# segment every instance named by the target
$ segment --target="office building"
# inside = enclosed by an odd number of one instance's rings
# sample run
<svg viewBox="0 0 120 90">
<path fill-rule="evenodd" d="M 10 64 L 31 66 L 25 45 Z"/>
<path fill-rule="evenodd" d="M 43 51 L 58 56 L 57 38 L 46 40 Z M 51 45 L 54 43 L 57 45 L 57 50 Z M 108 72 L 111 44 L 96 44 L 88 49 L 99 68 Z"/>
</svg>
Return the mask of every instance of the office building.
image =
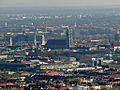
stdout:
<svg viewBox="0 0 120 90">
<path fill-rule="evenodd" d="M 73 41 L 72 36 L 72 29 L 68 28 L 67 27 L 66 33 L 67 45 L 68 48 L 71 48 L 72 46 L 72 39 Z"/>
<path fill-rule="evenodd" d="M 117 35 L 116 33 L 114 37 L 115 41 L 120 41 L 120 30 L 117 32 Z"/>
</svg>

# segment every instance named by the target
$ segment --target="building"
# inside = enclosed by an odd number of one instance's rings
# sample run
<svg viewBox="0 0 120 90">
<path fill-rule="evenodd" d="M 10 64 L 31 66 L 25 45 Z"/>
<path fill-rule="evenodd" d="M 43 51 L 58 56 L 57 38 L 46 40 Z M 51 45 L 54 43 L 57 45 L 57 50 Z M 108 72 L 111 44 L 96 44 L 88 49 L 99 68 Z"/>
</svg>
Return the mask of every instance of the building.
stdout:
<svg viewBox="0 0 120 90">
<path fill-rule="evenodd" d="M 112 46 L 114 49 L 114 51 L 117 51 L 115 50 L 120 49 L 120 41 L 114 41 L 113 43 L 112 41 Z"/>
<path fill-rule="evenodd" d="M 60 39 L 56 39 L 58 40 L 48 40 L 45 46 L 46 47 L 52 49 L 62 49 L 67 48 L 67 44 L 66 40 Z"/>
<path fill-rule="evenodd" d="M 42 41 L 41 45 L 45 45 L 46 41 L 45 43 L 45 38 L 43 34 L 42 36 Z"/>
<path fill-rule="evenodd" d="M 120 41 L 120 30 L 117 32 L 117 35 L 116 33 L 114 37 L 115 41 Z"/>
<path fill-rule="evenodd" d="M 72 29 L 68 28 L 67 27 L 66 33 L 67 45 L 68 48 L 71 48 L 72 46 Z"/>
<path fill-rule="evenodd" d="M 75 68 L 79 66 L 79 64 L 75 63 L 77 64 L 67 63 L 62 64 L 64 63 L 60 64 L 48 64 L 44 65 L 46 64 L 40 66 L 40 69 L 60 69 L 71 68 Z"/>
<path fill-rule="evenodd" d="M 10 37 L 10 46 L 12 46 L 12 37 Z"/>
</svg>

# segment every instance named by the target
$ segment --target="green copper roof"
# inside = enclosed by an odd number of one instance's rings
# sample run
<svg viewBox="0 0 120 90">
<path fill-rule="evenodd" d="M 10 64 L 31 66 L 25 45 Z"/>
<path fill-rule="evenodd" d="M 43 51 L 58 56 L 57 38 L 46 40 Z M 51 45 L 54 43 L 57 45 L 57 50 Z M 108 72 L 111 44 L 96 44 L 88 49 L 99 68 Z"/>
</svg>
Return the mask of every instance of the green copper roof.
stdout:
<svg viewBox="0 0 120 90">
<path fill-rule="evenodd" d="M 67 29 L 68 31 L 72 31 L 72 29 L 68 28 Z"/>
</svg>

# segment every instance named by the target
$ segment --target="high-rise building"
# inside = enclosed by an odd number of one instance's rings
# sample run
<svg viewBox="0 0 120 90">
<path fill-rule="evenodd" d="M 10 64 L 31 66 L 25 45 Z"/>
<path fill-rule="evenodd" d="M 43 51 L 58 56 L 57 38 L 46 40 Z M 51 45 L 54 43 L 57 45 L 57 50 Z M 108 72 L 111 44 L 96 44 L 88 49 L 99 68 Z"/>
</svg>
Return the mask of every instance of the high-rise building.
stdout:
<svg viewBox="0 0 120 90">
<path fill-rule="evenodd" d="M 35 32 L 34 39 L 34 45 L 37 46 L 36 34 Z"/>
<path fill-rule="evenodd" d="M 117 35 L 116 33 L 114 37 L 115 41 L 120 41 L 120 30 L 117 32 Z"/>
<path fill-rule="evenodd" d="M 10 46 L 14 45 L 12 43 L 12 37 L 10 37 Z"/>
<path fill-rule="evenodd" d="M 34 24 L 32 21 L 31 25 L 33 26 Z"/>
<path fill-rule="evenodd" d="M 72 36 L 72 29 L 68 28 L 67 27 L 66 33 L 67 45 L 68 48 L 71 48 L 72 46 L 72 39 L 73 41 Z"/>
<path fill-rule="evenodd" d="M 47 24 L 46 22 L 45 29 L 46 34 L 48 32 L 47 29 Z"/>
<path fill-rule="evenodd" d="M 5 21 L 5 27 L 9 26 L 8 25 L 7 21 L 6 23 Z"/>
<path fill-rule="evenodd" d="M 45 38 L 43 34 L 42 36 L 42 44 L 40 45 L 45 45 Z"/>
</svg>

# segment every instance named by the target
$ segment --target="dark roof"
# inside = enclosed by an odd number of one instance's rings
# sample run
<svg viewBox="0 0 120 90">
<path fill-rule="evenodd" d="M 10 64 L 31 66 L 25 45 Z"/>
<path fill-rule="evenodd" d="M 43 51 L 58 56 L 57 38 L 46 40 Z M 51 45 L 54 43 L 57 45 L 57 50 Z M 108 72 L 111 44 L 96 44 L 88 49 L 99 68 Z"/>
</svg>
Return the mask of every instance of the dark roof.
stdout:
<svg viewBox="0 0 120 90">
<path fill-rule="evenodd" d="M 120 42 L 118 41 L 114 41 L 112 44 L 112 46 L 120 46 Z"/>
<path fill-rule="evenodd" d="M 67 41 L 63 39 L 58 39 L 56 40 L 48 40 L 45 46 L 48 48 L 55 48 L 53 49 L 62 48 L 66 48 L 67 46 Z"/>
<path fill-rule="evenodd" d="M 88 47 L 75 47 L 72 49 L 83 49 L 88 50 L 90 48 Z"/>
</svg>

